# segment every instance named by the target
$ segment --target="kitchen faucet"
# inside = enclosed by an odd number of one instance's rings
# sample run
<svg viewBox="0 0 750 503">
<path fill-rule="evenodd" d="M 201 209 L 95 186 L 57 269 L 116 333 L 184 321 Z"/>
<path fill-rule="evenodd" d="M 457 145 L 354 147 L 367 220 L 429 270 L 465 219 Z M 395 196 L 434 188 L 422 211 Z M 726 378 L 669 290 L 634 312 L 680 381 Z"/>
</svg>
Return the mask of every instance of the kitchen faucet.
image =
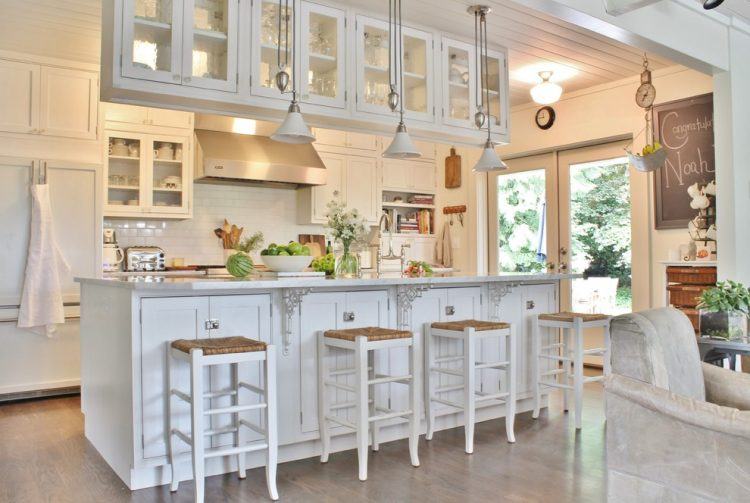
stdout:
<svg viewBox="0 0 750 503">
<path fill-rule="evenodd" d="M 393 221 L 389 213 L 384 211 L 378 223 L 378 237 L 377 254 L 376 269 L 378 276 L 381 272 L 382 260 L 400 260 L 401 264 L 401 274 L 405 270 L 406 262 L 406 253 L 405 249 L 410 247 L 409 243 L 401 245 L 400 255 L 395 255 L 393 251 L 393 234 L 392 230 L 393 226 Z M 388 253 L 383 256 L 382 249 L 382 232 L 384 219 L 389 238 L 388 243 Z"/>
</svg>

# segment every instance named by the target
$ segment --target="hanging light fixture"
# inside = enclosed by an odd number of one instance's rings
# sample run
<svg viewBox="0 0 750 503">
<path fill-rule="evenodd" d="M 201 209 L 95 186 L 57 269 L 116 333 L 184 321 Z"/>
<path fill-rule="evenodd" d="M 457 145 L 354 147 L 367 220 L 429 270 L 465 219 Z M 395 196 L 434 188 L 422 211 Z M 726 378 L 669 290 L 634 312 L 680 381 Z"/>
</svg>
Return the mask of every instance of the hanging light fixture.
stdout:
<svg viewBox="0 0 750 503">
<path fill-rule="evenodd" d="M 290 0 L 279 0 L 278 7 L 277 62 L 279 70 L 275 77 L 275 83 L 281 94 L 292 93 L 292 99 L 285 119 L 278 128 L 271 136 L 272 140 L 284 143 L 298 144 L 314 142 L 315 138 L 307 126 L 301 113 L 297 99 L 296 80 L 298 74 L 294 51 L 294 43 L 297 39 L 294 35 L 294 23 L 292 29 L 293 42 L 290 51 L 289 42 L 289 30 L 290 16 L 293 24 L 296 18 L 295 0 L 291 0 L 291 17 L 289 13 L 289 6 Z M 282 16 L 284 20 L 284 33 L 283 46 L 284 59 L 282 63 Z M 291 78 L 288 71 L 290 54 L 292 59 L 291 70 Z M 291 81 L 291 91 L 286 90 Z"/>
<path fill-rule="evenodd" d="M 491 138 L 491 124 L 492 120 L 489 108 L 489 83 L 487 57 L 487 36 L 486 15 L 492 11 L 488 6 L 478 5 L 469 7 L 468 12 L 475 16 L 475 47 L 480 76 L 477 80 L 477 90 L 478 104 L 475 116 L 475 125 L 481 130 L 486 123 L 487 138 L 484 144 L 482 154 L 473 169 L 474 173 L 480 173 L 507 169 L 507 165 L 500 159 L 495 150 Z"/>
<path fill-rule="evenodd" d="M 549 81 L 553 73 L 552 71 L 540 71 L 538 75 L 542 80 L 542 82 L 531 88 L 530 93 L 534 102 L 541 105 L 549 105 L 558 101 L 562 93 L 562 87 L 557 84 Z"/>
<path fill-rule="evenodd" d="M 389 79 L 390 91 L 388 95 L 388 104 L 393 113 L 398 109 L 400 119 L 393 140 L 387 149 L 381 155 L 386 158 L 397 158 L 401 159 L 422 157 L 420 153 L 416 148 L 411 139 L 404 123 L 403 92 L 402 23 L 401 0 L 389 0 Z"/>
</svg>

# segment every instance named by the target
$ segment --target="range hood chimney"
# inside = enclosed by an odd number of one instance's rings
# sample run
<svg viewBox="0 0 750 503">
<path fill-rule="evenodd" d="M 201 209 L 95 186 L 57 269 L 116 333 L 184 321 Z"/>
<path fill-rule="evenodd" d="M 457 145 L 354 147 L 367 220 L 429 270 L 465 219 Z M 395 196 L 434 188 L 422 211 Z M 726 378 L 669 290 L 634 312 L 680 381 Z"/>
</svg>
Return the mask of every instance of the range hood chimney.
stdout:
<svg viewBox="0 0 750 503">
<path fill-rule="evenodd" d="M 237 184 L 267 186 L 287 188 L 321 185 L 326 184 L 326 169 L 321 159 L 311 144 L 301 144 L 293 145 L 276 142 L 265 136 L 260 136 L 196 129 L 195 166 L 195 182 L 202 183 Z"/>
</svg>

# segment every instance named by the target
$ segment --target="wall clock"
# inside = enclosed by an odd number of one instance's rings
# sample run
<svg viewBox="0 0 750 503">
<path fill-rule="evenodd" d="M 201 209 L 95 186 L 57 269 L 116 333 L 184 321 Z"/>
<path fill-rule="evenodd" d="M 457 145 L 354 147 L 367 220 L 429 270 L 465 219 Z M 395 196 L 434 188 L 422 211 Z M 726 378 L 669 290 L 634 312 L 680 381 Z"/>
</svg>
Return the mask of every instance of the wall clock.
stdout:
<svg viewBox="0 0 750 503">
<path fill-rule="evenodd" d="M 554 123 L 556 115 L 554 109 L 550 106 L 543 106 L 537 110 L 535 117 L 536 124 L 540 129 L 545 130 L 551 128 Z"/>
</svg>

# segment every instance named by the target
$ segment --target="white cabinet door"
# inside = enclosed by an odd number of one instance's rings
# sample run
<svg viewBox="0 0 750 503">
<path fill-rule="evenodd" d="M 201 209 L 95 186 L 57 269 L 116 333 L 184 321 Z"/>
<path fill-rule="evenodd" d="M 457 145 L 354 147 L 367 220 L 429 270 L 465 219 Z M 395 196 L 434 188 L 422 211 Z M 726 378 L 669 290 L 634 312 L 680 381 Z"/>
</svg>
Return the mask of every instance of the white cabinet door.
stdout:
<svg viewBox="0 0 750 503">
<path fill-rule="evenodd" d="M 192 129 L 193 125 L 193 113 L 176 110 L 163 109 L 157 108 L 150 108 L 148 111 L 148 115 L 149 125 L 179 128 Z"/>
<path fill-rule="evenodd" d="M 494 51 L 488 51 L 488 80 L 487 84 L 483 89 L 483 95 L 489 99 L 489 109 L 492 120 L 492 124 L 493 132 L 498 132 L 504 134 L 508 132 L 508 115 L 509 111 L 508 96 L 508 82 L 507 57 L 505 53 Z"/>
<path fill-rule="evenodd" d="M 39 93 L 41 69 L 39 65 L 4 60 L 0 60 L 0 112 L 0 131 L 23 133 L 32 133 L 37 131 L 39 127 Z"/>
<path fill-rule="evenodd" d="M 351 148 L 372 151 L 376 151 L 378 148 L 377 136 L 369 134 L 346 132 L 346 147 Z"/>
<path fill-rule="evenodd" d="M 413 182 L 412 186 L 415 191 L 430 193 L 436 193 L 436 168 L 434 163 L 422 162 L 414 162 L 410 164 L 412 172 Z"/>
<path fill-rule="evenodd" d="M 346 54 L 345 11 L 309 2 L 303 1 L 301 5 L 301 38 L 300 42 L 301 58 L 301 70 L 300 93 L 301 101 L 314 104 L 342 108 L 346 106 L 345 94 L 346 90 L 345 68 Z"/>
<path fill-rule="evenodd" d="M 453 40 L 443 37 L 441 44 L 442 84 L 442 93 L 443 99 L 441 115 L 444 124 L 466 128 L 475 128 L 474 121 L 474 115 L 476 111 L 476 102 L 477 84 L 475 52 L 474 47 L 470 44 Z"/>
<path fill-rule="evenodd" d="M 147 135 L 132 133 L 106 132 L 104 146 L 104 167 L 103 171 L 104 181 L 104 216 L 126 216 L 139 215 L 146 211 L 148 204 L 147 200 L 149 183 L 145 178 L 147 161 L 152 144 Z"/>
<path fill-rule="evenodd" d="M 354 157 L 347 158 L 346 187 L 346 200 L 348 208 L 356 208 L 359 212 L 366 220 L 369 225 L 377 225 L 380 214 L 378 183 L 378 167 L 376 158 Z"/>
<path fill-rule="evenodd" d="M 239 1 L 234 0 L 184 0 L 184 15 L 182 57 L 182 83 L 189 86 L 233 92 L 237 90 L 238 76 L 237 70 L 238 54 Z"/>
<path fill-rule="evenodd" d="M 97 108 L 99 100 L 98 83 L 98 77 L 96 73 L 77 70 L 49 67 L 41 67 L 40 133 L 47 135 L 89 139 L 95 139 L 97 135 Z"/>
<path fill-rule="evenodd" d="M 209 337 L 209 333 L 204 324 L 209 317 L 209 297 L 144 298 L 141 302 L 142 323 L 141 328 L 141 347 L 140 370 L 141 381 L 140 394 L 141 401 L 135 408 L 141 410 L 142 439 L 136 439 L 142 441 L 144 459 L 157 457 L 166 455 L 165 419 L 167 394 L 166 372 L 167 342 L 179 339 L 192 339 Z M 173 426 L 186 432 L 190 431 L 190 410 L 189 405 L 175 398 L 172 402 Z M 190 387 L 189 366 L 183 362 L 178 362 L 173 367 L 172 377 L 173 387 L 189 393 Z M 181 442 L 175 442 L 179 453 L 186 451 L 190 448 Z"/>
<path fill-rule="evenodd" d="M 29 228 L 31 217 L 31 197 L 30 192 L 35 164 L 32 159 L 7 158 L 0 157 L 0 220 L 4 223 L 0 228 L 0 255 L 4 258 L 0 263 L 0 294 L 0 304 L 8 306 L 17 306 L 20 302 L 23 285 L 29 237 Z"/>
<path fill-rule="evenodd" d="M 286 17 L 292 18 L 292 3 L 286 8 L 282 6 L 283 11 L 279 9 L 279 2 L 275 0 L 259 0 L 253 2 L 253 26 L 252 49 L 253 57 L 251 90 L 252 94 L 279 99 L 285 99 L 275 85 L 275 77 L 280 69 L 277 53 L 280 37 L 282 48 L 288 49 L 281 54 L 281 64 L 290 76 L 290 83 L 292 78 L 297 78 L 292 72 L 292 47 L 296 42 L 295 31 L 290 23 L 288 32 L 284 28 L 284 21 Z M 289 44 L 284 38 L 287 33 L 289 37 Z M 295 56 L 298 51 L 294 51 Z"/>
<path fill-rule="evenodd" d="M 183 72 L 181 59 L 183 14 L 183 0 L 159 0 L 146 2 L 141 0 L 123 0 L 123 31 L 122 72 L 123 76 L 139 79 L 180 84 Z"/>
<path fill-rule="evenodd" d="M 184 136 L 156 135 L 150 135 L 145 143 L 148 147 L 145 153 L 145 167 L 144 178 L 147 196 L 145 200 L 147 212 L 160 215 L 188 216 L 190 212 L 190 201 L 193 171 L 192 166 L 193 160 L 190 137 Z"/>
<path fill-rule="evenodd" d="M 411 168 L 413 162 L 400 160 L 387 159 L 383 159 L 382 164 L 382 188 L 385 190 L 400 190 L 407 191 L 411 189 L 413 185 L 413 172 Z"/>
<path fill-rule="evenodd" d="M 426 122 L 434 122 L 435 116 L 435 108 L 433 100 L 433 84 L 434 80 L 433 67 L 433 41 L 431 33 L 407 27 L 404 27 L 402 41 L 403 75 L 403 102 L 407 117 Z"/>
<path fill-rule="evenodd" d="M 227 296 L 212 296 L 209 300 L 210 319 L 218 321 L 219 328 L 210 330 L 210 338 L 242 336 L 271 343 L 271 301 L 269 295 L 229 295 Z M 239 380 L 264 388 L 263 371 L 262 363 L 249 363 L 240 365 L 239 372 Z M 231 370 L 228 364 L 211 367 L 210 373 L 211 389 L 215 391 L 231 388 Z M 211 419 L 211 428 L 217 429 L 232 426 L 232 415 L 214 415 Z M 265 426 L 264 415 L 261 410 L 244 412 L 240 416 L 254 424 Z M 212 437 L 212 443 L 214 447 L 231 444 L 234 438 L 231 433 Z M 244 390 L 240 394 L 240 404 L 258 403 L 260 400 L 257 394 Z M 210 400 L 211 408 L 233 406 L 232 397 L 220 397 Z M 243 435 L 243 440 L 258 440 L 262 436 L 246 429 Z M 278 405 L 284 404 L 284 393 L 279 393 Z M 279 417 L 284 417 L 285 411 L 279 410 Z"/>
<path fill-rule="evenodd" d="M 130 124 L 147 125 L 149 118 L 149 109 L 145 107 L 115 103 L 102 103 L 105 121 L 110 122 L 116 122 Z"/>
<path fill-rule="evenodd" d="M 311 188 L 312 198 L 312 223 L 326 223 L 326 219 L 325 214 L 327 210 L 327 204 L 334 199 L 338 199 L 342 201 L 346 201 L 346 156 L 338 154 L 323 153 L 320 156 L 326 168 L 327 173 L 326 184 L 324 185 Z"/>
</svg>

